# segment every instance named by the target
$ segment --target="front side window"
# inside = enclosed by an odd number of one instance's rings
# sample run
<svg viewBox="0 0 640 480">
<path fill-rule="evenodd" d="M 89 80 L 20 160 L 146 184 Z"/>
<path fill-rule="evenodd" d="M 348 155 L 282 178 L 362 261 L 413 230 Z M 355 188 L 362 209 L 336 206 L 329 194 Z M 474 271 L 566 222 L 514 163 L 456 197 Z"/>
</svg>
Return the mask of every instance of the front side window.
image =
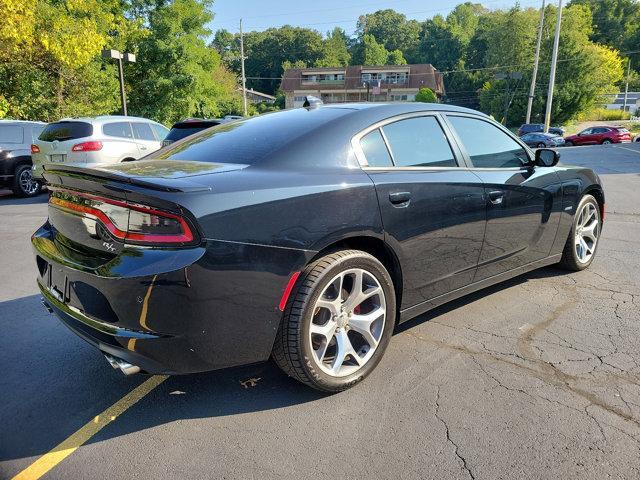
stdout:
<svg viewBox="0 0 640 480">
<path fill-rule="evenodd" d="M 156 140 L 151 129 L 150 125 L 147 123 L 136 122 L 132 122 L 133 131 L 136 139 L 143 140 L 155 141 Z"/>
<path fill-rule="evenodd" d="M 133 135 L 130 123 L 128 122 L 115 122 L 104 124 L 102 128 L 103 134 L 112 137 L 132 139 Z"/>
<path fill-rule="evenodd" d="M 167 136 L 169 132 L 169 129 L 168 129 L 162 125 L 156 124 L 151 124 L 151 128 L 152 128 L 156 136 L 156 139 L 160 141 L 164 140 Z"/>
<path fill-rule="evenodd" d="M 498 127 L 487 121 L 475 118 L 448 115 L 448 119 L 456 131 L 474 166 L 478 168 L 506 168 L 521 167 L 530 161 L 527 151 L 509 135 Z"/>
<path fill-rule="evenodd" d="M 360 143 L 362 149 L 369 166 L 374 167 L 388 167 L 392 166 L 392 161 L 383 138 L 379 129 L 376 129 L 361 138 Z"/>
<path fill-rule="evenodd" d="M 395 166 L 436 167 L 452 167 L 457 166 L 453 153 L 446 137 L 437 119 L 431 115 L 423 117 L 416 117 L 398 121 L 383 126 L 382 130 L 387 139 Z"/>
</svg>

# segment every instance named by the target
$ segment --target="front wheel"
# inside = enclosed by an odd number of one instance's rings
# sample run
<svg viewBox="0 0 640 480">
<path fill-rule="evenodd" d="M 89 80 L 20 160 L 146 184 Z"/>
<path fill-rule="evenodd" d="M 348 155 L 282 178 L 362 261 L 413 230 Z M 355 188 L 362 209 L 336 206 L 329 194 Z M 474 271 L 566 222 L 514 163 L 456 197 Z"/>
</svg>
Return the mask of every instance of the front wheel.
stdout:
<svg viewBox="0 0 640 480">
<path fill-rule="evenodd" d="M 285 308 L 282 322 L 277 335 L 272 356 L 280 368 L 290 376 L 318 390 L 333 392 L 344 390 L 363 380 L 376 366 L 382 357 L 390 339 L 395 323 L 395 294 L 391 277 L 385 268 L 376 258 L 365 252 L 354 250 L 342 250 L 327 255 L 310 264 L 300 276 Z"/>
<path fill-rule="evenodd" d="M 15 195 L 22 197 L 32 197 L 37 195 L 41 192 L 42 184 L 37 180 L 33 178 L 31 167 L 30 165 L 19 165 L 15 172 L 14 183 L 12 189 Z"/>
<path fill-rule="evenodd" d="M 559 265 L 569 270 L 578 271 L 585 269 L 591 264 L 595 255 L 601 231 L 602 224 L 599 206 L 595 198 L 591 195 L 585 195 L 580 202 L 574 216 L 573 224 L 562 255 Z"/>
</svg>

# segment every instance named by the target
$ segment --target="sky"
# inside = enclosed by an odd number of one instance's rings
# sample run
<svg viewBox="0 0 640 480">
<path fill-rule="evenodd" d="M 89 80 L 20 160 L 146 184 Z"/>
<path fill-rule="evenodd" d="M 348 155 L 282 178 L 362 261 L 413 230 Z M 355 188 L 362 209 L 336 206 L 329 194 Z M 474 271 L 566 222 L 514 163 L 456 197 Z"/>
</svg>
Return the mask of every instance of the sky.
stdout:
<svg viewBox="0 0 640 480">
<path fill-rule="evenodd" d="M 239 19 L 243 17 L 243 31 L 262 30 L 287 24 L 312 28 L 324 33 L 337 26 L 342 28 L 349 34 L 354 33 L 358 16 L 365 13 L 371 13 L 377 10 L 391 8 L 399 12 L 406 14 L 408 18 L 423 20 L 438 14 L 446 15 L 458 4 L 465 0 L 350 0 L 278 0 L 268 2 L 264 0 L 215 0 L 212 9 L 215 16 L 209 27 L 213 31 L 224 28 L 232 32 L 238 32 Z M 516 0 L 474 0 L 491 9 L 508 8 L 516 4 Z M 519 0 L 522 7 L 539 7 L 542 0 Z"/>
</svg>

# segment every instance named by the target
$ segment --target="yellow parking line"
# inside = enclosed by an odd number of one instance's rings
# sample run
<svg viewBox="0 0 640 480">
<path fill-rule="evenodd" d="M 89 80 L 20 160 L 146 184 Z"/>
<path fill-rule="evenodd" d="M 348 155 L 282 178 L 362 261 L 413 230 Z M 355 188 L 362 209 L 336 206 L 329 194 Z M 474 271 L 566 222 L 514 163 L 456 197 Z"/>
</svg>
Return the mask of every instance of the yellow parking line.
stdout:
<svg viewBox="0 0 640 480">
<path fill-rule="evenodd" d="M 107 425 L 116 420 L 116 418 L 165 381 L 169 377 L 164 375 L 155 375 L 144 382 L 101 413 L 47 453 L 43 455 L 28 467 L 16 475 L 12 480 L 34 480 L 41 477 L 65 459 Z"/>
</svg>

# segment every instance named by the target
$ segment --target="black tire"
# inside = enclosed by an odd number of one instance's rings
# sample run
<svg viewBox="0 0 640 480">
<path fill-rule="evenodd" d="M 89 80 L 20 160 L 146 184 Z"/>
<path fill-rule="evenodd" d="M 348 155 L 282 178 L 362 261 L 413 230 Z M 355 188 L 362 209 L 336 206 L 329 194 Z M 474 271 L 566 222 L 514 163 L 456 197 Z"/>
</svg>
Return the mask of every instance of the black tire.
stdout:
<svg viewBox="0 0 640 480">
<path fill-rule="evenodd" d="M 604 145 L 612 144 L 614 142 L 610 141 L 612 140 L 606 139 L 602 141 L 601 144 Z"/>
<path fill-rule="evenodd" d="M 18 166 L 15 171 L 12 188 L 13 193 L 17 196 L 22 197 L 33 197 L 39 195 L 42 189 L 42 183 L 38 180 L 33 179 L 31 175 L 31 166 L 24 164 Z M 25 186 L 24 178 L 26 175 L 31 180 Z"/>
<path fill-rule="evenodd" d="M 309 264 L 299 277 L 292 291 L 285 308 L 282 321 L 276 337 L 272 356 L 278 366 L 289 376 L 315 389 L 327 392 L 338 392 L 349 388 L 363 380 L 377 365 L 382 357 L 390 339 L 395 325 L 396 314 L 395 293 L 392 279 L 382 263 L 370 254 L 355 250 L 341 250 L 329 254 Z M 385 296 L 386 316 L 379 343 L 369 360 L 354 373 L 341 377 L 332 376 L 321 370 L 312 357 L 312 346 L 309 337 L 309 330 L 317 300 L 333 278 L 341 272 L 353 268 L 360 268 L 373 275 L 382 288 Z"/>
<path fill-rule="evenodd" d="M 570 146 L 569 147 L 574 145 L 573 142 L 569 141 L 566 141 L 564 145 L 566 146 Z"/>
<path fill-rule="evenodd" d="M 580 271 L 589 267 L 595 257 L 600 241 L 600 235 L 602 226 L 600 206 L 595 198 L 591 195 L 584 195 L 576 208 L 571 230 L 570 231 L 563 251 L 561 260 L 558 265 L 562 268 L 573 271 Z M 585 262 L 581 262 L 576 251 L 575 244 L 575 240 L 576 228 L 578 227 L 579 215 L 586 203 L 590 203 L 595 206 L 596 216 L 598 223 L 598 233 L 597 231 L 598 240 L 595 245 L 595 248 L 590 258 Z"/>
</svg>

